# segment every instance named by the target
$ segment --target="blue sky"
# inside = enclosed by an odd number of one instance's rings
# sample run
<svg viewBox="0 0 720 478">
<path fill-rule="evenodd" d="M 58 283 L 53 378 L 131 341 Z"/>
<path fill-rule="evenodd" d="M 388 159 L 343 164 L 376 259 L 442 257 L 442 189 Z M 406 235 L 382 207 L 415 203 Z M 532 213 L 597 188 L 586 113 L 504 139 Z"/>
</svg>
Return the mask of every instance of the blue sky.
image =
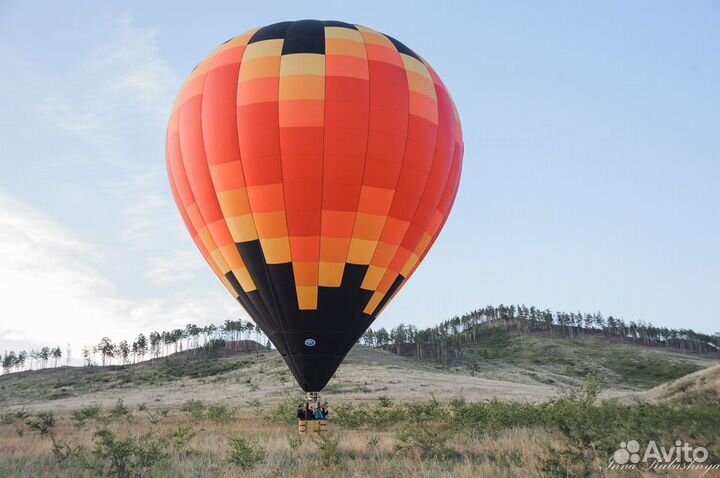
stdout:
<svg viewBox="0 0 720 478">
<path fill-rule="evenodd" d="M 392 34 L 425 57 L 441 75 L 456 101 L 463 122 L 466 146 L 461 188 L 450 220 L 422 266 L 376 324 L 388 327 L 404 322 L 424 326 L 486 304 L 520 303 L 558 310 L 597 311 L 661 325 L 718 331 L 719 278 L 720 120 L 720 6 L 715 2 L 454 2 L 205 2 L 180 6 L 175 2 L 58 2 L 0 2 L 0 102 L 0 303 L 0 349 L 72 341 L 75 350 L 107 333 L 117 338 L 134 336 L 137 332 L 247 316 L 212 275 L 186 233 L 170 196 L 164 169 L 164 128 L 174 96 L 187 73 L 216 45 L 249 29 L 282 20 L 305 18 L 339 19 Z"/>
</svg>

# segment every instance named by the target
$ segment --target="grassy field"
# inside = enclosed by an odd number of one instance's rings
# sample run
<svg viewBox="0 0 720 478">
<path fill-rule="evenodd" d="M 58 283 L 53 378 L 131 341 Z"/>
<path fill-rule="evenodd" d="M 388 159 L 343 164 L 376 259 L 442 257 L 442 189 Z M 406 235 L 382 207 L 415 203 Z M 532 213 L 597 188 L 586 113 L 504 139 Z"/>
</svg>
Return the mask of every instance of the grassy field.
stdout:
<svg viewBox="0 0 720 478">
<path fill-rule="evenodd" d="M 258 402 L 236 409 L 220 404 L 211 405 L 192 399 L 175 408 L 128 407 L 120 400 L 111 408 L 89 406 L 68 413 L 28 412 L 21 409 L 4 414 L 0 423 L 0 477 L 190 477 L 307 476 L 311 477 L 492 476 L 657 476 L 654 472 L 606 473 L 601 470 L 620 442 L 630 437 L 642 441 L 653 439 L 670 444 L 678 436 L 692 436 L 693 442 L 708 446 L 711 462 L 720 463 L 719 437 L 720 407 L 717 403 L 686 406 L 667 404 L 626 405 L 616 401 L 596 402 L 597 390 L 591 378 L 583 387 L 548 402 L 536 403 L 503 401 L 395 402 L 383 396 L 373 402 L 340 404 L 332 409 L 329 432 L 299 437 L 293 415 L 295 401 L 285 401 L 269 408 Z M 663 476 L 702 476 L 680 471 Z M 719 470 L 711 470 L 703 476 L 720 476 Z"/>
<path fill-rule="evenodd" d="M 651 440 L 670 446 L 679 438 L 709 448 L 711 462 L 720 464 L 720 376 L 716 357 L 692 356 L 657 348 L 603 342 L 602 338 L 566 339 L 524 335 L 492 330 L 451 364 L 438 365 L 366 347 L 355 347 L 324 392 L 331 411 L 328 434 L 298 437 L 294 415 L 299 390 L 276 352 L 222 353 L 207 357 L 189 353 L 132 366 L 72 367 L 0 375 L 0 477 L 168 477 L 329 476 L 381 477 L 523 476 L 541 477 L 572 476 L 720 476 L 720 471 L 688 472 L 601 471 L 621 442 L 633 439 L 645 443 Z"/>
</svg>

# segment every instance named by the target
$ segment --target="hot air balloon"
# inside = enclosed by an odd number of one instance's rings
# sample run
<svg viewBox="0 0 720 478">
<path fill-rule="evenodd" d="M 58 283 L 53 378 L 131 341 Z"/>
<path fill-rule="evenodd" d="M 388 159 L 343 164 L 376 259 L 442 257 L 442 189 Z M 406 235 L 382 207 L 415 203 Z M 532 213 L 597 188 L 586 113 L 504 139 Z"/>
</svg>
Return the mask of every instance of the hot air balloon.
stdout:
<svg viewBox="0 0 720 478">
<path fill-rule="evenodd" d="M 213 271 L 277 348 L 303 391 L 320 392 L 356 342 L 416 269 L 441 231 L 457 194 L 464 148 L 460 123 L 454 103 L 438 75 L 422 57 L 394 38 L 362 26 L 335 21 L 302 20 L 278 23 L 249 31 L 220 45 L 194 69 L 179 93 L 168 124 L 166 154 L 171 189 L 187 229 Z"/>
</svg>

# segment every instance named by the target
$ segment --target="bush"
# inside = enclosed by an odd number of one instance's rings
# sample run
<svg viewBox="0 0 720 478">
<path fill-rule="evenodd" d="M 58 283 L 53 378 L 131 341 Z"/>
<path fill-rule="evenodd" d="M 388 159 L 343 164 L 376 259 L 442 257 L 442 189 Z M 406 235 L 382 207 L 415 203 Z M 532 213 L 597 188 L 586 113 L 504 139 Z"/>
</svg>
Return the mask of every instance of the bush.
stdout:
<svg viewBox="0 0 720 478">
<path fill-rule="evenodd" d="M 345 427 L 354 429 L 361 428 L 366 422 L 366 409 L 348 404 L 344 405 L 339 405 L 332 410 L 335 416 L 335 421 L 340 425 Z"/>
<path fill-rule="evenodd" d="M 423 408 L 423 404 L 394 405 L 392 401 L 381 396 L 378 402 L 374 407 L 361 406 L 357 406 L 349 404 L 336 406 L 333 410 L 336 422 L 341 425 L 353 429 L 370 427 L 373 428 L 384 427 L 400 423 L 406 422 L 410 416 L 411 410 L 415 407 Z"/>
<path fill-rule="evenodd" d="M 3 414 L 0 418 L 0 425 L 11 425 L 15 424 L 17 420 L 24 420 L 29 417 L 30 417 L 30 413 L 23 407 L 21 409 Z"/>
<path fill-rule="evenodd" d="M 102 409 L 98 406 L 87 406 L 73 411 L 71 415 L 72 419 L 76 421 L 78 425 L 82 425 L 85 420 L 92 419 L 98 419 L 101 415 Z"/>
<path fill-rule="evenodd" d="M 604 419 L 604 409 L 595 405 L 600 389 L 599 383 L 594 373 L 589 373 L 580 389 L 571 391 L 559 400 L 553 402 L 550 415 L 551 421 L 559 430 L 562 434 L 563 440 L 561 447 L 557 448 L 549 447 L 542 468 L 543 472 L 549 476 L 554 476 L 558 475 L 590 477 L 606 463 L 608 455 L 600 441 L 606 441 L 605 448 L 612 447 L 612 439 L 608 440 L 618 428 L 608 428 L 611 422 Z"/>
<path fill-rule="evenodd" d="M 208 419 L 218 423 L 228 423 L 232 421 L 235 415 L 235 411 L 229 408 L 225 405 L 219 404 L 215 404 L 217 405 L 212 405 L 207 408 L 207 415 Z"/>
<path fill-rule="evenodd" d="M 52 431 L 56 424 L 54 415 L 52 411 L 39 413 L 35 418 L 30 418 L 26 421 L 26 425 L 32 430 L 38 433 L 42 436 L 52 434 Z"/>
<path fill-rule="evenodd" d="M 51 436 L 52 444 L 53 445 L 52 450 L 53 455 L 58 463 L 64 463 L 74 459 L 82 462 L 85 458 L 84 453 L 84 449 L 81 445 L 75 448 L 67 443 L 58 440 Z"/>
<path fill-rule="evenodd" d="M 445 408 L 441 406 L 434 396 L 430 402 L 413 402 L 406 404 L 406 416 L 412 421 L 418 423 L 423 423 L 432 420 L 439 420 L 444 418 L 446 414 Z M 376 413 L 381 410 L 383 410 L 388 407 L 381 406 L 376 409 Z"/>
<path fill-rule="evenodd" d="M 129 436 L 124 438 L 119 437 L 109 429 L 104 428 L 97 431 L 94 436 L 95 446 L 91 454 L 91 458 L 86 459 L 85 467 L 94 471 L 101 477 L 116 478 L 128 478 L 144 476 L 146 472 L 168 458 L 167 452 L 163 451 L 167 446 L 166 440 L 159 440 L 149 432 L 138 437 Z"/>
<path fill-rule="evenodd" d="M 152 424 L 157 424 L 160 420 L 162 416 L 164 418 L 168 416 L 169 409 L 160 409 L 154 410 L 150 409 L 146 409 L 145 413 L 147 414 L 148 420 Z"/>
<path fill-rule="evenodd" d="M 419 424 L 404 428 L 398 435 L 398 442 L 396 446 L 398 450 L 416 453 L 421 459 L 450 459 L 458 454 L 448 443 L 455 433 L 452 430 L 444 428 L 435 428 L 428 424 L 425 425 Z"/>
<path fill-rule="evenodd" d="M 389 398 L 385 396 L 381 396 L 379 397 L 378 398 L 378 406 L 382 408 L 389 408 L 393 406 L 393 401 Z"/>
<path fill-rule="evenodd" d="M 124 418 L 128 420 L 132 419 L 131 410 L 125 406 L 122 398 L 118 398 L 113 408 L 111 409 L 109 414 L 112 419 L 116 419 L 118 420 Z"/>
<path fill-rule="evenodd" d="M 313 441 L 320 451 L 320 455 L 321 463 L 326 467 L 338 464 L 340 461 L 339 438 L 334 435 L 327 432 L 316 431 L 313 437 Z"/>
<path fill-rule="evenodd" d="M 190 426 L 186 425 L 185 426 L 181 426 L 174 432 L 170 436 L 170 438 L 174 447 L 179 450 L 184 448 L 191 439 L 195 436 L 196 432 Z"/>
<path fill-rule="evenodd" d="M 194 420 L 201 420 L 205 418 L 206 407 L 202 401 L 193 399 L 184 403 L 182 407 L 181 406 L 181 411 L 189 413 Z"/>
<path fill-rule="evenodd" d="M 17 419 L 16 418 L 14 414 L 10 413 L 6 413 L 5 415 L 4 413 L 0 419 L 0 425 L 11 425 L 15 423 Z"/>
<path fill-rule="evenodd" d="M 227 457 L 227 462 L 244 470 L 251 469 L 264 460 L 266 455 L 265 451 L 261 448 L 248 442 L 248 441 L 241 437 L 234 437 L 229 440 L 229 449 Z"/>
<path fill-rule="evenodd" d="M 304 402 L 303 398 L 294 399 L 288 398 L 280 403 L 274 408 L 270 410 L 269 414 L 265 415 L 265 419 L 270 422 L 274 423 L 291 424 L 295 424 L 297 420 L 297 405 Z"/>
</svg>

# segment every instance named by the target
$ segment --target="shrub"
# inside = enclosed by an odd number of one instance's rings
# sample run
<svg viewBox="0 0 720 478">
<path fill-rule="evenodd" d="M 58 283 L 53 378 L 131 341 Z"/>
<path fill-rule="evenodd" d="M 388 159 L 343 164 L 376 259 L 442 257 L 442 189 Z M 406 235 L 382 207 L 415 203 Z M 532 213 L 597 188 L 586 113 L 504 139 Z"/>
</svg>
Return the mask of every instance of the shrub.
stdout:
<svg viewBox="0 0 720 478">
<path fill-rule="evenodd" d="M 211 420 L 218 423 L 228 423 L 232 421 L 235 415 L 235 411 L 231 409 L 225 405 L 219 404 L 215 404 L 217 405 L 212 405 L 207 408 L 207 417 Z"/>
<path fill-rule="evenodd" d="M 265 415 L 265 419 L 270 422 L 276 423 L 291 424 L 296 423 L 297 417 L 297 404 L 305 401 L 301 398 L 295 399 L 289 398 L 279 403 L 276 407 L 270 410 L 269 414 Z"/>
<path fill-rule="evenodd" d="M 201 420 L 205 418 L 206 407 L 202 401 L 200 400 L 191 399 L 191 400 L 185 402 L 181 408 L 181 411 L 189 413 L 194 420 Z"/>
<path fill-rule="evenodd" d="M 251 469 L 264 460 L 266 455 L 265 451 L 261 448 L 248 442 L 248 441 L 241 437 L 234 437 L 229 440 L 229 449 L 227 457 L 227 462 L 244 470 Z"/>
<path fill-rule="evenodd" d="M 38 433 L 42 436 L 45 436 L 51 434 L 54 427 L 55 427 L 56 423 L 54 415 L 52 411 L 39 413 L 35 418 L 30 418 L 26 421 L 26 425 L 32 430 Z"/>
<path fill-rule="evenodd" d="M 442 428 L 435 428 L 429 425 L 416 424 L 405 428 L 398 435 L 398 442 L 396 446 L 398 450 L 415 453 L 422 459 L 446 459 L 454 457 L 458 453 L 447 443 L 454 435 L 453 430 Z"/>
<path fill-rule="evenodd" d="M 372 427 L 370 428 L 386 427 L 394 424 L 406 422 L 409 416 L 409 407 L 422 407 L 422 405 L 406 405 L 396 406 L 390 401 L 381 399 L 377 405 L 373 407 L 350 405 L 352 404 L 340 405 L 332 409 L 337 423 L 343 426 L 354 429 Z"/>
<path fill-rule="evenodd" d="M 418 423 L 423 423 L 432 420 L 438 420 L 444 418 L 446 414 L 445 408 L 441 406 L 434 396 L 429 402 L 413 402 L 406 404 L 406 413 L 409 420 Z M 382 407 L 379 409 L 383 409 L 386 407 Z"/>
<path fill-rule="evenodd" d="M 129 436 L 124 438 L 119 437 L 109 429 L 104 428 L 97 431 L 94 436 L 95 445 L 90 458 L 86 460 L 85 467 L 94 471 L 102 477 L 115 478 L 128 478 L 144 476 L 146 472 L 159 464 L 168 458 L 167 452 L 163 451 L 167 446 L 166 441 L 158 439 L 149 432 L 138 437 Z"/>
<path fill-rule="evenodd" d="M 378 398 L 378 406 L 382 408 L 389 408 L 393 406 L 393 401 L 389 398 L 385 396 L 381 396 L 379 397 Z"/>
<path fill-rule="evenodd" d="M 3 425 L 11 425 L 15 423 L 17 419 L 14 413 L 4 413 L 0 419 L 0 424 Z"/>
<path fill-rule="evenodd" d="M 52 448 L 53 455 L 58 462 L 59 463 L 64 463 L 73 459 L 77 459 L 81 461 L 85 458 L 83 454 L 85 450 L 81 445 L 75 448 L 66 443 L 51 437 L 53 447 Z"/>
<path fill-rule="evenodd" d="M 354 429 L 362 427 L 366 422 L 367 413 L 365 409 L 348 404 L 335 406 L 333 412 L 335 416 L 335 421 L 340 425 L 345 427 Z"/>
<path fill-rule="evenodd" d="M 168 409 L 160 409 L 154 410 L 150 409 L 146 409 L 145 413 L 147 414 L 148 419 L 151 424 L 157 424 L 160 420 L 161 417 L 167 417 L 168 413 Z"/>
<path fill-rule="evenodd" d="M 320 459 L 323 466 L 327 467 L 338 464 L 340 461 L 339 438 L 336 436 L 327 432 L 322 432 L 318 430 L 315 433 L 313 437 L 313 441 L 320 451 Z"/>
<path fill-rule="evenodd" d="M 553 403 L 552 412 L 552 422 L 562 434 L 564 440 L 560 448 L 549 447 L 542 468 L 543 472 L 549 475 L 555 475 L 560 474 L 587 477 L 593 476 L 598 469 L 605 463 L 607 457 L 603 452 L 599 441 L 611 434 L 613 430 L 607 431 L 608 422 L 598 419 L 603 415 L 600 408 L 594 406 L 601 388 L 594 373 L 589 373 L 580 389 L 571 391 L 559 400 Z"/>
<path fill-rule="evenodd" d="M 120 419 L 124 418 L 128 420 L 132 419 L 131 410 L 125 406 L 122 398 L 118 398 L 115 404 L 111 410 L 109 414 L 112 419 Z"/>
<path fill-rule="evenodd" d="M 71 415 L 72 419 L 76 421 L 78 425 L 82 425 L 85 420 L 92 419 L 98 419 L 101 414 L 102 409 L 98 406 L 87 406 L 73 411 Z"/>
<path fill-rule="evenodd" d="M 195 436 L 196 432 L 189 425 L 180 426 L 180 427 L 170 435 L 171 442 L 176 449 L 183 449 L 191 439 Z"/>
</svg>

